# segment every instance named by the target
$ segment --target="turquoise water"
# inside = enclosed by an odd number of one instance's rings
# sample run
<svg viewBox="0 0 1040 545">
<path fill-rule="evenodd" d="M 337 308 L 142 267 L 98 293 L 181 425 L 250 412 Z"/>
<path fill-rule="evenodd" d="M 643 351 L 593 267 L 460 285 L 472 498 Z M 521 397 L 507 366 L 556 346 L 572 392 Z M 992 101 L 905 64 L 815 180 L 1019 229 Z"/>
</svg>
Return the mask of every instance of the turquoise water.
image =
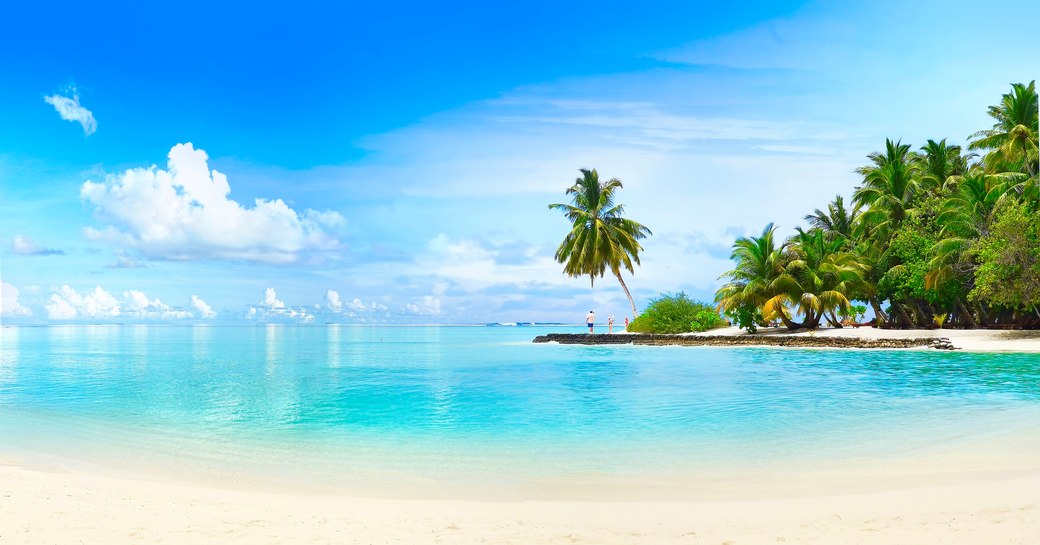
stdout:
<svg viewBox="0 0 1040 545">
<path fill-rule="evenodd" d="M 505 327 L 238 327 L 72 326 L 3 328 L 0 350 L 0 456 L 20 460 L 52 459 L 148 474 L 262 483 L 306 482 L 334 489 L 352 489 L 393 480 L 403 486 L 506 482 L 519 486 L 561 478 L 622 481 L 650 476 L 731 475 L 816 468 L 836 463 L 920 456 L 966 446 L 1029 450 L 1040 443 L 1040 355 L 926 352 L 534 345 L 533 336 L 567 328 Z"/>
</svg>

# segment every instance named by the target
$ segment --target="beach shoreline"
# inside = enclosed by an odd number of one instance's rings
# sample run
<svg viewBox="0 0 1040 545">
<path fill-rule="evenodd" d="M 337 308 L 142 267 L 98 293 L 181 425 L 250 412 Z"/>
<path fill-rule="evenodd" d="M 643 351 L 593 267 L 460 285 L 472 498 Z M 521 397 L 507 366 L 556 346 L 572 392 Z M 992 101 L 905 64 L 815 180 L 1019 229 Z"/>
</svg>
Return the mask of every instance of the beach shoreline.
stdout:
<svg viewBox="0 0 1040 545">
<path fill-rule="evenodd" d="M 754 335 L 733 326 L 697 333 L 687 333 L 671 335 L 622 332 L 611 334 L 550 334 L 537 337 L 533 342 L 556 342 L 562 344 L 608 345 L 705 346 L 738 347 L 860 349 L 930 349 L 938 347 L 969 352 L 1007 352 L 1040 353 L 1040 331 L 1030 330 L 952 329 L 924 329 L 918 330 L 884 329 L 868 327 L 822 328 L 813 331 L 801 330 L 791 331 L 786 328 L 761 328 Z"/>
<path fill-rule="evenodd" d="M 861 544 L 900 543 L 1026 543 L 1040 531 L 1040 471 L 1001 473 L 951 484 L 906 482 L 890 476 L 891 489 L 880 491 L 837 490 L 832 493 L 761 499 L 711 500 L 497 501 L 405 499 L 376 499 L 345 495 L 277 493 L 235 490 L 71 472 L 47 472 L 0 464 L 0 479 L 6 484 L 0 498 L 0 543 L 154 543 L 173 540 L 178 543 L 581 543 L 840 543 Z"/>
</svg>

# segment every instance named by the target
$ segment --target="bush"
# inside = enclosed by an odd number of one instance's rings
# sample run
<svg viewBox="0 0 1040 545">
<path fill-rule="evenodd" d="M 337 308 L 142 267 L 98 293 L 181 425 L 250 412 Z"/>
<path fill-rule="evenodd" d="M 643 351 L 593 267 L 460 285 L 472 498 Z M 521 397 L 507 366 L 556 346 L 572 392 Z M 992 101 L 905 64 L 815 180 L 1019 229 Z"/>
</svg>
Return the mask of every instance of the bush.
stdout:
<svg viewBox="0 0 1040 545">
<path fill-rule="evenodd" d="M 756 333 L 759 326 L 766 327 L 766 324 L 760 310 L 755 306 L 746 304 L 742 304 L 725 314 L 731 319 L 734 324 L 750 333 Z"/>
<path fill-rule="evenodd" d="M 653 299 L 643 313 L 630 324 L 628 330 L 633 332 L 652 333 L 680 333 L 694 331 L 706 331 L 727 324 L 718 314 L 713 306 L 692 300 L 685 293 L 681 292 L 677 294 L 663 294 L 657 298 Z"/>
</svg>

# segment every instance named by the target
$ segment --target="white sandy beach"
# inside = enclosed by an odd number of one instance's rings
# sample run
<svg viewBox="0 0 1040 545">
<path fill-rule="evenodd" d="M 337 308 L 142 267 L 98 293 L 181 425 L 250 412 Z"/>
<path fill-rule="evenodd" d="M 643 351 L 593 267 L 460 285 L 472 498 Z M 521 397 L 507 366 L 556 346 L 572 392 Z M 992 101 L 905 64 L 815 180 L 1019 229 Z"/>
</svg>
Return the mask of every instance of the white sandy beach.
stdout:
<svg viewBox="0 0 1040 545">
<path fill-rule="evenodd" d="M 995 475 L 979 481 L 950 485 L 899 487 L 884 492 L 831 494 L 787 499 L 712 501 L 540 501 L 518 502 L 386 499 L 248 492 L 69 473 L 48 473 L 1 465 L 0 544 L 136 543 L 316 543 L 413 544 L 432 543 L 483 544 L 580 543 L 615 544 L 647 543 L 744 544 L 806 543 L 883 544 L 1031 544 L 1040 533 L 1040 473 Z"/>
<path fill-rule="evenodd" d="M 868 327 L 821 328 L 815 331 L 797 330 L 793 332 L 784 327 L 777 328 L 761 328 L 754 335 L 763 336 L 784 335 L 828 337 L 854 337 L 874 339 L 913 338 L 948 338 L 955 347 L 961 350 L 976 352 L 1040 352 L 1040 331 L 1020 330 L 998 330 L 976 329 L 972 330 L 954 329 L 913 330 L 883 329 Z M 694 335 L 748 335 L 745 331 L 736 327 L 726 327 Z"/>
</svg>

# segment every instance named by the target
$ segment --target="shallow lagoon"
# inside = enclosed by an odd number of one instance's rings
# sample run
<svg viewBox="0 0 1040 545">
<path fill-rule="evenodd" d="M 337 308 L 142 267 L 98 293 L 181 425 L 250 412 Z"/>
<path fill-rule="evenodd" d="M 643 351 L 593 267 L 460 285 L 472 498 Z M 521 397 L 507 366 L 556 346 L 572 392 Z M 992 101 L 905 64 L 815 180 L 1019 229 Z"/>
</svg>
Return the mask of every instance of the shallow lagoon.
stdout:
<svg viewBox="0 0 1040 545">
<path fill-rule="evenodd" d="M 534 345 L 529 340 L 548 331 L 579 331 L 561 327 L 392 327 L 336 326 L 183 327 L 131 326 L 4 327 L 0 352 L 0 456 L 64 467 L 82 465 L 161 478 L 215 480 L 231 484 L 364 491 L 391 482 L 406 488 L 503 485 L 521 488 L 547 483 L 705 482 L 900 460 L 982 453 L 1033 461 L 1040 438 L 1040 355 L 891 351 L 794 350 L 790 349 Z"/>
</svg>

